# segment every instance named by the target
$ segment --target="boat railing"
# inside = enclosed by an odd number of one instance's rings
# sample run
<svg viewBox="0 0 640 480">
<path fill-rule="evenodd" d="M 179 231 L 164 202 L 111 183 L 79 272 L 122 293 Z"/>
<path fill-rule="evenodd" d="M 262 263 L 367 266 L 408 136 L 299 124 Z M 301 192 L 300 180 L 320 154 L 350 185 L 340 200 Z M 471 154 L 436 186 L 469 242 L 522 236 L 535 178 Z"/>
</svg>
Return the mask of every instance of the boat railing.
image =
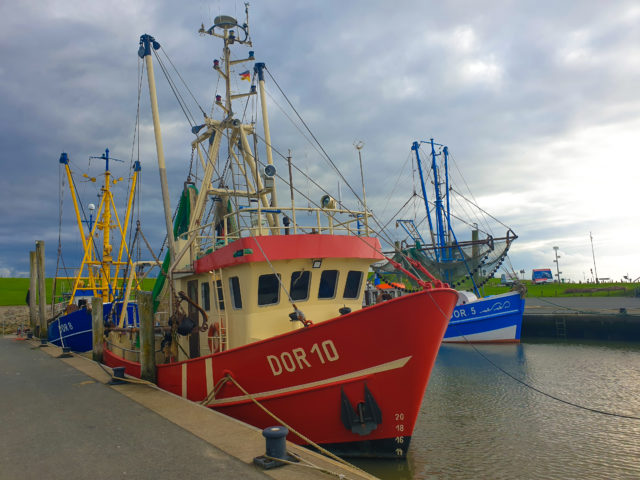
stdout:
<svg viewBox="0 0 640 480">
<path fill-rule="evenodd" d="M 211 235 L 199 235 L 198 240 L 203 251 L 222 247 L 238 239 L 253 236 L 269 235 L 274 233 L 286 235 L 309 234 L 319 234 L 365 236 L 370 236 L 369 221 L 370 213 L 336 208 L 331 209 L 314 207 L 274 208 L 244 207 L 237 211 L 227 214 L 217 224 L 209 223 L 198 228 L 202 231 L 213 230 Z M 274 228 L 268 224 L 267 215 L 278 215 L 287 220 L 282 222 L 281 226 Z M 216 226 L 224 226 L 221 230 L 227 233 L 220 234 L 215 231 Z M 300 216 L 304 216 L 304 222 L 299 221 Z M 188 233 L 183 236 L 188 237 Z"/>
</svg>

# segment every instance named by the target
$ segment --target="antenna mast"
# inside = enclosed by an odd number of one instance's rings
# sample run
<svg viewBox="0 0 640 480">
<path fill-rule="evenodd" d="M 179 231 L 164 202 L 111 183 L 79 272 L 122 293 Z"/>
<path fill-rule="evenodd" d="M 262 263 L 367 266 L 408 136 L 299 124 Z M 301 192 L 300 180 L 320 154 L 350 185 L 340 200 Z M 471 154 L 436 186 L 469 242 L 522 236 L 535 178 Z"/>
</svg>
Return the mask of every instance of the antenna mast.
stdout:
<svg viewBox="0 0 640 480">
<path fill-rule="evenodd" d="M 591 231 L 590 233 L 590 237 L 592 252 L 594 267 L 594 271 L 595 275 L 596 283 L 599 283 L 597 272 L 595 257 L 594 249 L 593 244 L 593 239 Z"/>
</svg>

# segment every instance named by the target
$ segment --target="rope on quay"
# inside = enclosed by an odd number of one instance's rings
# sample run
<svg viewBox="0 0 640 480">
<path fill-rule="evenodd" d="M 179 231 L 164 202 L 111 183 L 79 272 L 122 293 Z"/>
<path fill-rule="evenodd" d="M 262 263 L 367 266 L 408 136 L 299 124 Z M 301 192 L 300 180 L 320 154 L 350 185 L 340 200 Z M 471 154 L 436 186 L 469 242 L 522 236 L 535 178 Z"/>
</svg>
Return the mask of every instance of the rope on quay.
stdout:
<svg viewBox="0 0 640 480">
<path fill-rule="evenodd" d="M 286 427 L 291 432 L 307 443 L 315 448 L 321 453 L 346 466 L 365 473 L 363 470 L 330 452 L 314 442 L 310 439 L 299 432 L 285 422 L 265 407 L 251 394 L 238 383 L 231 375 L 228 374 L 224 377 L 227 378 L 261 409 L 277 422 Z M 281 461 L 283 460 L 279 459 L 277 460 Z"/>
</svg>

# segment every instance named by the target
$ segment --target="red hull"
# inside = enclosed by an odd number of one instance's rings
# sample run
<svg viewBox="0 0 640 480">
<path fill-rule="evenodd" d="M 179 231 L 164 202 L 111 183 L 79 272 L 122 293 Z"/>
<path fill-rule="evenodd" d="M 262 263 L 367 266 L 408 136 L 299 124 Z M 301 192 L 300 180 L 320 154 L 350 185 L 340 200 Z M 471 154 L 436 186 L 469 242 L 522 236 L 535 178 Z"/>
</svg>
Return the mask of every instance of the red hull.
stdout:
<svg viewBox="0 0 640 480">
<path fill-rule="evenodd" d="M 456 291 L 446 288 L 440 288 L 407 295 L 302 329 L 220 353 L 186 361 L 157 366 L 157 379 L 159 387 L 194 401 L 202 401 L 225 375 L 229 374 L 268 409 L 292 427 L 319 444 L 327 446 L 337 454 L 386 457 L 405 457 L 420 406 L 439 347 L 457 299 Z M 261 428 L 273 425 L 276 421 L 261 410 L 231 382 L 226 382 L 208 406 L 216 410 Z M 140 373 L 139 364 L 126 361 L 105 349 L 105 363 L 110 366 L 125 366 L 128 373 L 137 377 Z M 365 417 L 374 412 L 363 432 L 361 422 L 350 423 L 360 403 Z M 306 443 L 291 432 L 288 439 L 296 443 Z M 365 397 L 365 388 L 371 395 L 374 406 Z"/>
</svg>

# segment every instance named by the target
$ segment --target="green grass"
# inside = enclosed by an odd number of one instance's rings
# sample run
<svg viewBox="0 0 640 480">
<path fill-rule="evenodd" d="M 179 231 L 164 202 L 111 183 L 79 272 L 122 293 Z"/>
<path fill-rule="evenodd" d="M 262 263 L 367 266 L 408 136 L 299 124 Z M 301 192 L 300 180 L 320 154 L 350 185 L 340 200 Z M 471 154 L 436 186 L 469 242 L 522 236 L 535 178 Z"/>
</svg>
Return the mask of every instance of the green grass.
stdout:
<svg viewBox="0 0 640 480">
<path fill-rule="evenodd" d="M 5 306 L 26 305 L 26 294 L 30 284 L 30 278 L 0 278 L 0 306 Z M 53 282 L 52 278 L 45 279 L 46 299 L 47 304 L 51 302 L 51 294 Z M 66 284 L 59 282 L 56 289 L 58 295 L 65 291 L 70 291 L 73 286 L 69 283 Z M 155 282 L 155 278 L 143 280 L 143 290 L 147 291 L 151 291 Z"/>
<path fill-rule="evenodd" d="M 616 282 L 595 284 L 575 283 L 570 283 L 535 285 L 529 280 L 520 280 L 527 288 L 527 297 L 533 298 L 538 297 L 578 297 L 582 296 L 595 297 L 619 297 L 640 296 L 640 283 L 624 283 Z M 495 295 L 508 292 L 512 290 L 511 286 L 500 285 L 500 278 L 492 278 L 480 289 L 483 296 Z M 384 276 L 384 281 L 389 282 L 406 282 L 406 279 L 397 275 L 390 274 Z M 471 290 L 469 283 L 460 289 Z M 406 287 L 410 289 L 417 288 L 411 284 Z M 370 274 L 368 280 L 373 281 L 373 274 Z"/>
<path fill-rule="evenodd" d="M 533 298 L 538 297 L 574 297 L 581 296 L 596 297 L 600 296 L 608 297 L 640 296 L 640 283 L 622 283 L 580 284 L 572 283 L 537 285 L 533 285 L 531 281 L 523 281 L 527 289 L 527 297 Z M 29 278 L 0 278 L 0 306 L 26 305 L 26 294 L 30 282 Z M 492 279 L 483 287 L 482 292 L 485 296 L 503 293 L 510 291 L 512 287 L 500 285 L 500 279 Z M 47 303 L 51 303 L 51 292 L 53 280 L 49 278 L 45 281 L 47 296 Z M 143 290 L 152 291 L 155 279 L 143 280 Z M 57 288 L 57 294 L 70 290 L 70 286 L 58 283 Z"/>
<path fill-rule="evenodd" d="M 636 296 L 640 294 L 640 283 L 624 283 L 616 282 L 595 284 L 575 283 L 570 283 L 535 285 L 529 280 L 520 281 L 527 287 L 527 296 L 532 298 L 539 297 L 614 297 Z M 483 288 L 484 295 L 494 295 L 510 291 L 512 287 L 506 286 L 500 286 L 500 279 L 491 279 Z"/>
</svg>

